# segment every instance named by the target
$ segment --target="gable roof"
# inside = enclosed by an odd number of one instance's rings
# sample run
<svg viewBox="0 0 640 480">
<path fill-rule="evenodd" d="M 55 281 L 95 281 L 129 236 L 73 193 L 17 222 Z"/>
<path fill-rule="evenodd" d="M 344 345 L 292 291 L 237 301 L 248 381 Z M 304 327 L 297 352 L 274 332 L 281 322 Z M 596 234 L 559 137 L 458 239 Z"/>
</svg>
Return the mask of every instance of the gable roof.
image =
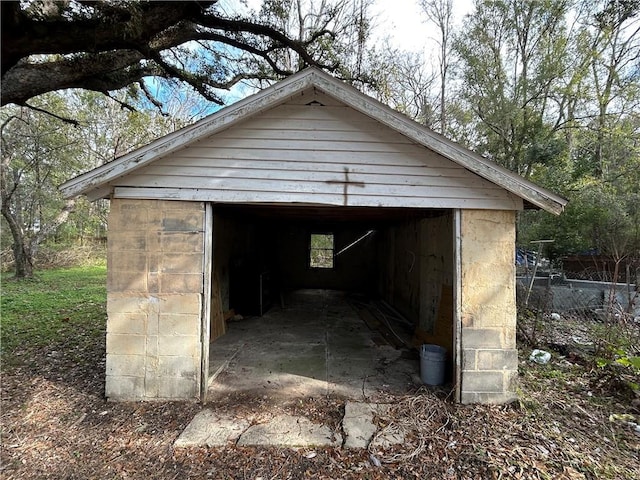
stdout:
<svg viewBox="0 0 640 480">
<path fill-rule="evenodd" d="M 417 143 L 443 156 L 468 170 L 516 195 L 532 205 L 556 214 L 562 213 L 567 200 L 531 182 L 501 166 L 449 140 L 315 67 L 311 67 L 215 113 L 189 126 L 167 135 L 121 157 L 64 183 L 59 187 L 64 196 L 68 198 L 83 194 L 94 200 L 110 194 L 109 182 L 127 175 L 199 140 L 217 133 L 253 116 L 277 106 L 293 96 L 310 88 L 315 88 L 359 112 L 396 131 Z"/>
</svg>

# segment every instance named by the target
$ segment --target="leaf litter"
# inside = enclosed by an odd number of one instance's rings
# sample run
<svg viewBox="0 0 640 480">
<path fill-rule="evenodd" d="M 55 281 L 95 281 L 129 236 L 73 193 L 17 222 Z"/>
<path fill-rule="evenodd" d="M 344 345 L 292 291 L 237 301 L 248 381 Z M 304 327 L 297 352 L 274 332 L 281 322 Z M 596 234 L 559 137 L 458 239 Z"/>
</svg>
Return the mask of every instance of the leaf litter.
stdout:
<svg viewBox="0 0 640 480">
<path fill-rule="evenodd" d="M 419 478 L 468 479 L 640 479 L 640 439 L 631 424 L 637 425 L 639 418 L 626 393 L 605 374 L 555 355 L 546 366 L 523 360 L 520 365 L 519 400 L 508 405 L 459 405 L 452 402 L 449 390 L 422 388 L 407 396 L 387 398 L 388 408 L 376 417 L 378 430 L 368 449 L 317 448 L 307 449 L 241 447 L 173 449 L 173 443 L 197 412 L 206 407 L 234 414 L 266 418 L 282 412 L 303 416 L 340 431 L 345 399 L 334 397 L 298 398 L 276 403 L 262 397 L 252 398 L 233 397 L 204 406 L 194 402 L 107 402 L 104 397 L 104 335 L 94 335 L 80 350 L 71 339 L 61 338 L 59 344 L 32 350 L 25 346 L 10 367 L 3 368 L 1 391 L 1 457 L 0 476 L 4 479 L 171 479 L 192 478 L 239 479 L 394 479 Z M 386 445 L 383 437 L 396 435 L 404 439 L 400 445 Z M 528 352 L 522 352 L 519 358 L 528 359 Z"/>
</svg>

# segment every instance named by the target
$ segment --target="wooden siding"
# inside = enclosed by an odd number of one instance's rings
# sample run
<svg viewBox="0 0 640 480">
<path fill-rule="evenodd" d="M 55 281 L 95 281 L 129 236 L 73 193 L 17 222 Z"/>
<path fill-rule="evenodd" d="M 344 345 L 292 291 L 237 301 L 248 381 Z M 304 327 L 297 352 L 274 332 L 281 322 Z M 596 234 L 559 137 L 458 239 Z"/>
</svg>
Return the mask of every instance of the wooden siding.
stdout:
<svg viewBox="0 0 640 480">
<path fill-rule="evenodd" d="M 310 90 L 297 95 L 288 102 L 188 146 L 112 182 L 114 196 L 122 198 L 169 198 L 218 202 L 299 203 L 333 205 L 443 208 L 522 209 L 522 199 L 370 118 L 320 93 Z"/>
</svg>

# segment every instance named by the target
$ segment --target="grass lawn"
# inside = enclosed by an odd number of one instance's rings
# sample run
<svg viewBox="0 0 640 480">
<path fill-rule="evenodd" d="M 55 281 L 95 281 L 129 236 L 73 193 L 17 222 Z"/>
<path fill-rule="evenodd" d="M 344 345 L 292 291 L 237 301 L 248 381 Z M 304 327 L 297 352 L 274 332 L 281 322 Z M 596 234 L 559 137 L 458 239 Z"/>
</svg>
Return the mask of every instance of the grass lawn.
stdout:
<svg viewBox="0 0 640 480">
<path fill-rule="evenodd" d="M 3 277 L 1 310 L 2 370 L 0 424 L 0 479 L 171 479 L 194 478 L 237 479 L 339 479 L 404 479 L 408 478 L 479 479 L 640 479 L 640 438 L 632 425 L 639 417 L 632 395 L 610 371 L 598 369 L 555 352 L 549 365 L 538 365 L 527 361 L 530 350 L 522 346 L 520 366 L 520 401 L 508 406 L 456 405 L 447 400 L 447 390 L 420 390 L 414 395 L 391 399 L 390 413 L 379 421 L 379 428 L 404 428 L 406 443 L 387 450 L 372 452 L 363 449 L 320 448 L 313 451 L 282 448 L 254 448 L 242 447 L 173 449 L 173 442 L 203 405 L 193 402 L 107 402 L 104 397 L 106 267 L 97 266 L 38 272 L 36 279 L 20 282 Z M 251 404 L 209 404 L 205 407 L 239 413 L 250 410 L 261 418 L 280 413 L 311 414 L 329 424 L 344 413 L 344 399 L 324 397 L 272 404 L 260 398 Z M 382 465 L 372 460 L 373 452 Z"/>
<path fill-rule="evenodd" d="M 92 345 L 104 335 L 106 324 L 106 266 L 91 266 L 38 272 L 35 278 L 17 282 L 11 278 L 3 277 L 2 284 L 0 310 L 2 316 L 1 331 L 2 364 L 6 367 L 25 362 L 33 362 L 37 360 L 36 352 L 45 348 L 51 353 L 53 347 L 74 351 L 81 359 L 86 348 Z"/>
</svg>

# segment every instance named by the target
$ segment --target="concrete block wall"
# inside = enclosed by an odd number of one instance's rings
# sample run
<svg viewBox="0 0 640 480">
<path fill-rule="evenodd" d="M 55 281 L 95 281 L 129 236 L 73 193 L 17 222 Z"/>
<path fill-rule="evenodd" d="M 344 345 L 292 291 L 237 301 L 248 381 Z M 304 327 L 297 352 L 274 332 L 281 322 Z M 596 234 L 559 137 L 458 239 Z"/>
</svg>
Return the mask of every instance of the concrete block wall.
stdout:
<svg viewBox="0 0 640 480">
<path fill-rule="evenodd" d="M 198 398 L 200 393 L 201 343 L 201 319 L 203 292 L 204 205 L 200 202 L 112 199 L 108 222 L 108 251 L 106 369 L 106 396 L 113 400 L 168 399 Z"/>
<path fill-rule="evenodd" d="M 462 210 L 461 215 L 461 246 L 460 250 L 461 266 L 461 337 L 462 357 L 460 390 L 462 403 L 505 403 L 515 399 L 518 362 L 516 344 L 516 330 L 515 253 L 515 211 Z"/>
</svg>

